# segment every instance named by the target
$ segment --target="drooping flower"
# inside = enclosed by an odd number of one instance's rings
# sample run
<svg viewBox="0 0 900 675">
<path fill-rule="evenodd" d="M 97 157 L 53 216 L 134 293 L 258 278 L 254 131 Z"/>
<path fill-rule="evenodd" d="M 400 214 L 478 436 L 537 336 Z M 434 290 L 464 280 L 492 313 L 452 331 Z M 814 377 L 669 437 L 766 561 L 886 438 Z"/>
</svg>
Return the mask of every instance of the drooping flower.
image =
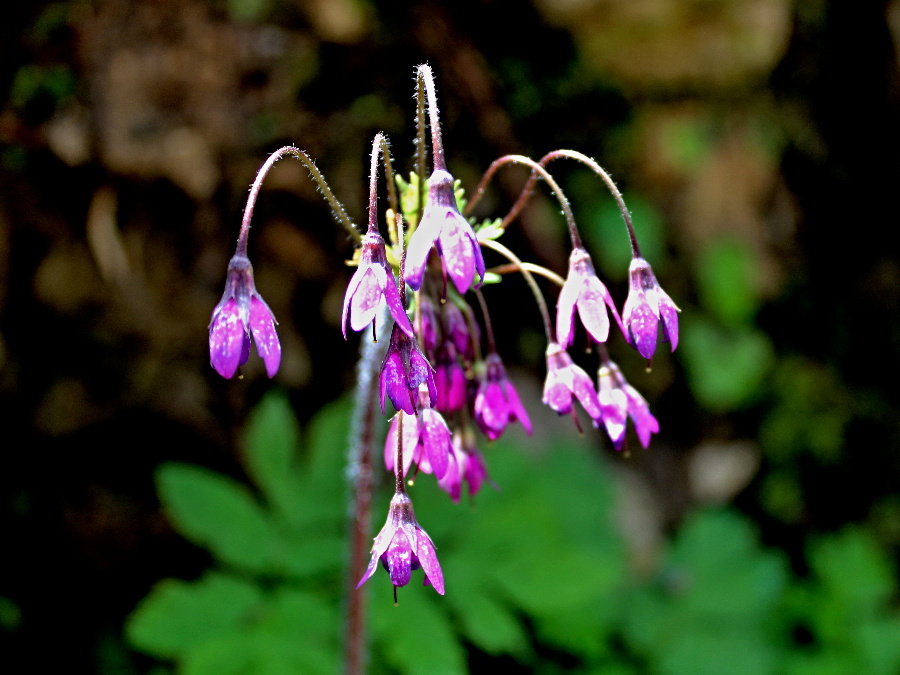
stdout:
<svg viewBox="0 0 900 675">
<path fill-rule="evenodd" d="M 597 277 L 590 255 L 584 248 L 575 247 L 570 255 L 568 275 L 558 298 L 556 330 L 559 344 L 564 349 L 572 344 L 574 332 L 574 320 L 576 309 L 583 325 L 590 336 L 598 343 L 603 343 L 608 339 L 610 325 L 607 306 L 620 326 L 621 320 L 607 287 Z"/>
<path fill-rule="evenodd" d="M 477 331 L 477 326 L 474 322 L 470 325 L 461 309 L 452 302 L 446 302 L 442 309 L 442 322 L 445 341 L 451 341 L 462 358 L 467 361 L 471 361 L 474 355 L 475 343 L 481 338 Z"/>
<path fill-rule="evenodd" d="M 239 367 L 247 362 L 250 350 L 251 336 L 270 378 L 277 373 L 281 357 L 281 347 L 275 328 L 276 322 L 270 309 L 255 288 L 252 265 L 246 256 L 236 254 L 229 262 L 224 293 L 220 301 L 214 309 L 209 327 L 210 362 L 213 368 L 225 378 L 233 377 Z"/>
<path fill-rule="evenodd" d="M 436 402 L 437 393 L 434 378 L 434 370 L 417 346 L 414 339 L 409 336 L 395 323 L 392 331 L 388 348 L 382 364 L 380 380 L 380 401 L 383 414 L 385 410 L 385 398 L 389 397 L 395 408 L 403 411 L 410 415 L 415 415 L 420 385 L 425 384 L 428 392 L 427 404 L 433 407 Z"/>
<path fill-rule="evenodd" d="M 459 361 L 453 342 L 445 342 L 442 347 L 437 359 L 435 370 L 435 381 L 437 392 L 436 408 L 443 413 L 451 413 L 459 411 L 466 407 L 467 399 L 468 382 L 465 371 Z"/>
<path fill-rule="evenodd" d="M 501 359 L 495 352 L 486 355 L 484 376 L 479 385 L 474 404 L 474 415 L 476 423 L 483 433 L 491 440 L 495 440 L 501 436 L 508 424 L 519 420 L 528 435 L 532 434 L 532 426 L 528 415 L 507 375 Z"/>
<path fill-rule="evenodd" d="M 370 562 L 357 587 L 361 587 L 374 573 L 379 560 L 389 573 L 394 588 L 404 586 L 411 580 L 411 572 L 421 567 L 425 574 L 423 585 L 432 585 L 439 594 L 444 595 L 444 583 L 442 571 L 438 561 L 434 544 L 428 535 L 417 523 L 411 500 L 405 492 L 397 492 L 391 500 L 387 520 L 383 528 L 375 538 Z"/>
<path fill-rule="evenodd" d="M 448 275 L 461 295 L 465 294 L 471 286 L 476 273 L 483 279 L 485 269 L 481 248 L 471 225 L 457 209 L 453 176 L 445 170 L 436 169 L 428 180 L 428 192 L 421 219 L 410 239 L 404 270 L 405 281 L 415 290 L 420 289 L 430 250 L 436 245 Z"/>
<path fill-rule="evenodd" d="M 542 401 L 561 415 L 571 413 L 578 425 L 573 406 L 573 397 L 577 398 L 588 415 L 594 419 L 601 417 L 602 411 L 596 390 L 591 379 L 583 369 L 576 365 L 566 351 L 558 343 L 552 342 L 547 346 L 546 355 L 548 371 L 544 386 Z"/>
<path fill-rule="evenodd" d="M 418 416 L 398 414 L 392 419 L 385 441 L 384 457 L 385 465 L 388 470 L 396 473 L 396 458 L 398 443 L 398 434 L 402 433 L 403 465 L 401 473 L 405 476 L 414 462 L 420 472 L 433 473 L 438 480 L 444 477 L 452 460 L 452 436 L 444 418 L 438 411 L 428 408 L 422 400 Z"/>
<path fill-rule="evenodd" d="M 444 477 L 438 481 L 440 487 L 447 492 L 455 503 L 459 502 L 461 494 L 461 485 L 467 483 L 469 496 L 473 499 L 479 491 L 484 481 L 489 478 L 484 460 L 476 445 L 474 437 L 474 431 L 470 425 L 454 430 L 452 442 L 453 458 Z"/>
<path fill-rule="evenodd" d="M 437 347 L 439 340 L 439 325 L 434 305 L 430 298 L 425 294 L 420 294 L 419 299 L 419 306 L 418 310 L 419 314 L 417 327 L 421 336 L 423 346 L 426 354 L 433 355 Z"/>
<path fill-rule="evenodd" d="M 598 394 L 603 414 L 594 420 L 595 426 L 604 425 L 615 448 L 620 450 L 624 442 L 627 417 L 631 418 L 640 441 L 644 449 L 648 447 L 652 433 L 659 433 L 659 423 L 650 412 L 646 400 L 625 379 L 617 365 L 611 361 L 603 360 L 598 372 Z"/>
<path fill-rule="evenodd" d="M 651 359 L 657 347 L 658 329 L 661 320 L 663 329 L 664 341 L 671 342 L 671 350 L 674 351 L 678 342 L 678 315 L 679 309 L 659 285 L 649 263 L 643 258 L 635 257 L 629 267 L 630 289 L 623 308 L 622 319 L 630 342 L 645 359 Z"/>
<path fill-rule="evenodd" d="M 387 263 L 384 240 L 375 228 L 370 227 L 362 242 L 359 264 L 348 285 L 343 303 L 342 322 L 343 333 L 345 340 L 348 316 L 351 328 L 355 331 L 360 331 L 375 320 L 379 308 L 384 301 L 397 325 L 410 337 L 414 337 L 414 332 L 400 297 L 393 274 Z"/>
</svg>

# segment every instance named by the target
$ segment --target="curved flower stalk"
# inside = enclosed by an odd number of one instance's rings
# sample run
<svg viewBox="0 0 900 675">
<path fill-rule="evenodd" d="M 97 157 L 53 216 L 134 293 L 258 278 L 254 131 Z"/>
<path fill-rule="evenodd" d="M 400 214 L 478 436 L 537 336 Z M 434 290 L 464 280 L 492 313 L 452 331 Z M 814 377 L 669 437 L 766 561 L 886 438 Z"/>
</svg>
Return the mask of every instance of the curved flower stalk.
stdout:
<svg viewBox="0 0 900 675">
<path fill-rule="evenodd" d="M 360 331 L 373 322 L 381 305 L 385 303 L 398 327 L 409 336 L 414 338 L 414 331 L 406 313 L 405 304 L 397 287 L 393 272 L 387 261 L 385 243 L 378 230 L 377 219 L 377 190 L 378 161 L 385 139 L 379 132 L 373 141 L 371 157 L 368 231 L 362 239 L 358 268 L 351 279 L 345 294 L 342 313 L 342 326 L 345 340 L 348 315 L 352 330 Z"/>
</svg>

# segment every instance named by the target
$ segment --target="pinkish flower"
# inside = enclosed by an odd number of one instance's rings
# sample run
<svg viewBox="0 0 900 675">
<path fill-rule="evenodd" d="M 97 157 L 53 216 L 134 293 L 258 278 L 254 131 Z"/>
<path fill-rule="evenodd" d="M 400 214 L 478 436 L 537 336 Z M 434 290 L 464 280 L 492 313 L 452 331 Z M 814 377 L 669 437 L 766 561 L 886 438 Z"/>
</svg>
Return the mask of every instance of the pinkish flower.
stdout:
<svg viewBox="0 0 900 675">
<path fill-rule="evenodd" d="M 434 544 L 428 535 L 417 523 L 411 501 L 406 492 L 398 492 L 392 498 L 386 523 L 374 540 L 370 562 L 363 576 L 356 587 L 359 588 L 373 575 L 379 560 L 389 573 L 394 588 L 404 586 L 411 580 L 411 572 L 421 567 L 425 574 L 423 585 L 432 585 L 439 594 L 444 595 L 444 583 L 442 571 L 438 561 Z"/>
<path fill-rule="evenodd" d="M 465 294 L 472 285 L 476 273 L 483 279 L 485 269 L 481 249 L 471 225 L 457 209 L 453 176 L 445 170 L 435 170 L 428 181 L 428 192 L 422 217 L 410 239 L 404 270 L 405 281 L 417 291 L 421 286 L 428 257 L 432 247 L 436 245 L 448 275 L 461 295 Z"/>
<path fill-rule="evenodd" d="M 532 426 L 528 415 L 507 375 L 501 359 L 496 353 L 492 352 L 485 357 L 485 374 L 479 385 L 474 404 L 474 415 L 476 423 L 483 433 L 491 440 L 495 440 L 501 436 L 507 425 L 518 420 L 529 436 L 532 432 Z"/>
<path fill-rule="evenodd" d="M 374 228 L 370 227 L 362 242 L 359 264 L 348 285 L 343 304 L 342 325 L 345 340 L 348 314 L 351 328 L 355 331 L 360 331 L 374 321 L 379 308 L 384 301 L 397 325 L 412 338 L 414 333 L 399 294 L 393 273 L 387 263 L 384 240 Z"/>
<path fill-rule="evenodd" d="M 435 381 L 437 392 L 436 408 L 443 413 L 451 413 L 464 409 L 467 403 L 468 383 L 465 372 L 458 359 L 456 350 L 452 342 L 445 342 L 442 347 L 436 363 L 435 374 Z"/>
<path fill-rule="evenodd" d="M 604 343 L 608 337 L 610 324 L 607 309 L 607 305 L 617 322 L 621 325 L 621 320 L 614 303 L 606 287 L 597 277 L 589 254 L 584 248 L 576 247 L 570 255 L 569 272 L 559 296 L 557 307 L 557 320 L 556 324 L 557 338 L 561 347 L 565 349 L 572 344 L 574 331 L 574 318 L 576 310 L 588 334 L 598 343 Z"/>
<path fill-rule="evenodd" d="M 389 346 L 382 364 L 380 380 L 380 398 L 382 414 L 385 410 L 385 398 L 389 397 L 395 408 L 403 411 L 410 415 L 415 415 L 420 385 L 425 384 L 429 395 L 427 404 L 434 407 L 437 394 L 434 378 L 434 370 L 417 346 L 414 339 L 409 336 L 395 323 L 391 335 Z"/>
<path fill-rule="evenodd" d="M 270 378 L 276 374 L 280 363 L 281 347 L 275 328 L 276 322 L 270 309 L 255 289 L 252 266 L 245 256 L 236 254 L 229 262 L 224 293 L 220 301 L 214 309 L 209 327 L 210 362 L 213 368 L 225 378 L 233 377 L 239 367 L 248 361 L 252 336 Z"/>
<path fill-rule="evenodd" d="M 658 283 L 650 265 L 643 258 L 635 257 L 632 261 L 629 269 L 630 289 L 623 308 L 622 319 L 630 342 L 645 359 L 651 359 L 656 349 L 660 319 L 662 322 L 664 341 L 671 342 L 671 351 L 675 350 L 678 340 L 678 308 Z"/>
<path fill-rule="evenodd" d="M 652 433 L 659 433 L 659 423 L 650 412 L 646 400 L 627 382 L 616 364 L 607 360 L 601 364 L 598 374 L 598 383 L 599 399 L 602 409 L 602 415 L 594 419 L 595 426 L 604 425 L 616 449 L 621 449 L 624 442 L 627 418 L 631 417 L 636 432 L 643 447 L 648 447 Z"/>
<path fill-rule="evenodd" d="M 473 359 L 475 344 L 481 337 L 477 332 L 477 326 L 474 322 L 470 325 L 461 309 L 455 303 L 448 302 L 443 305 L 442 320 L 445 341 L 452 341 L 458 353 L 465 361 L 469 362 Z M 476 331 L 474 335 L 472 330 Z"/>
<path fill-rule="evenodd" d="M 457 504 L 460 499 L 462 482 L 467 483 L 469 495 L 473 498 L 479 491 L 482 484 L 488 477 L 484 460 L 475 443 L 471 426 L 454 431 L 452 444 L 453 452 L 453 458 L 444 477 L 438 481 L 440 487 L 451 496 L 452 500 Z"/>
<path fill-rule="evenodd" d="M 451 462 L 452 448 L 452 440 L 451 433 L 442 415 L 437 411 L 427 407 L 425 401 L 420 401 L 420 410 L 418 415 L 403 415 L 399 413 L 392 420 L 386 436 L 384 454 L 385 466 L 389 471 L 396 472 L 396 459 L 399 429 L 402 423 L 403 464 L 402 473 L 405 477 L 410 467 L 414 462 L 422 473 L 433 473 L 437 479 L 443 478 Z"/>
<path fill-rule="evenodd" d="M 590 417 L 596 419 L 602 415 L 602 411 L 596 390 L 591 379 L 584 370 L 574 364 L 567 352 L 557 343 L 552 342 L 547 346 L 546 355 L 548 371 L 544 386 L 542 401 L 561 415 L 571 413 L 578 425 L 573 406 L 573 396 L 577 398 Z"/>
</svg>

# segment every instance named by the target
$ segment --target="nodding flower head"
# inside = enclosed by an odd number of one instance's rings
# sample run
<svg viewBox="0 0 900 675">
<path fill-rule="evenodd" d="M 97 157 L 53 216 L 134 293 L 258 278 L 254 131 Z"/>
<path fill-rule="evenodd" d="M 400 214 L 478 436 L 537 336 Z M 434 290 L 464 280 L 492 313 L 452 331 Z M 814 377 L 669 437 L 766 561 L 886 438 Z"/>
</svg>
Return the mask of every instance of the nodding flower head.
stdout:
<svg viewBox="0 0 900 675">
<path fill-rule="evenodd" d="M 622 319 L 630 342 L 645 359 L 651 359 L 657 347 L 658 329 L 661 320 L 665 342 L 670 341 L 672 352 L 676 348 L 678 340 L 678 308 L 658 283 L 650 265 L 642 258 L 636 257 L 632 260 L 629 270 L 630 290 L 623 308 Z"/>
<path fill-rule="evenodd" d="M 491 441 L 500 437 L 509 423 L 519 421 L 530 436 L 533 429 L 528 415 L 507 375 L 501 359 L 496 353 L 492 352 L 485 357 L 485 374 L 478 387 L 474 405 L 474 416 L 477 425 Z"/>
<path fill-rule="evenodd" d="M 465 294 L 472 285 L 476 272 L 483 280 L 485 269 L 481 248 L 471 225 L 460 213 L 457 207 L 452 174 L 440 169 L 433 172 L 428 182 L 428 192 L 421 219 L 410 239 L 404 270 L 405 281 L 417 291 L 421 286 L 431 247 L 436 245 L 447 274 L 460 294 Z"/>
<path fill-rule="evenodd" d="M 607 306 L 620 326 L 621 320 L 608 290 L 596 275 L 590 255 L 584 248 L 575 247 L 570 255 L 569 272 L 559 296 L 557 308 L 557 336 L 560 346 L 564 349 L 572 344 L 574 331 L 574 318 L 576 310 L 588 334 L 598 343 L 607 341 L 610 325 Z"/>
<path fill-rule="evenodd" d="M 398 443 L 402 441 L 403 459 L 402 476 L 406 475 L 412 463 L 416 464 L 420 472 L 433 473 L 438 480 L 444 477 L 452 460 L 452 436 L 444 417 L 437 411 L 427 407 L 427 401 L 421 400 L 418 416 L 398 414 L 393 418 L 386 435 L 384 456 L 386 469 L 397 474 L 396 459 Z M 402 439 L 398 438 L 402 421 Z M 427 394 L 423 392 L 421 396 L 427 399 Z"/>
<path fill-rule="evenodd" d="M 432 585 L 439 594 L 444 595 L 444 583 L 442 571 L 437 558 L 435 547 L 429 536 L 417 523 L 410 498 L 403 492 L 397 492 L 391 501 L 387 520 L 383 528 L 375 538 L 368 567 L 357 585 L 357 589 L 373 575 L 379 560 L 389 573 L 394 588 L 404 586 L 411 580 L 411 572 L 421 567 L 425 574 L 423 585 Z"/>
<path fill-rule="evenodd" d="M 646 400 L 625 379 L 617 365 L 611 361 L 606 360 L 601 363 L 598 373 L 598 383 L 599 399 L 603 414 L 594 420 L 595 426 L 604 425 L 615 448 L 620 450 L 624 443 L 627 417 L 631 417 L 638 437 L 643 447 L 648 448 L 652 433 L 659 433 L 659 423 L 650 412 Z"/>
<path fill-rule="evenodd" d="M 416 344 L 414 339 L 409 336 L 395 323 L 391 333 L 390 342 L 382 366 L 380 380 L 380 398 L 382 413 L 384 413 L 386 396 L 389 397 L 395 408 L 403 411 L 410 415 L 415 415 L 419 389 L 420 385 L 425 384 L 428 392 L 427 403 L 433 408 L 437 400 L 437 392 L 434 377 L 434 370 Z"/>
<path fill-rule="evenodd" d="M 474 498 L 479 491 L 484 481 L 489 480 L 484 458 L 478 450 L 474 437 L 474 430 L 470 425 L 454 430 L 452 442 L 453 458 L 444 477 L 438 481 L 439 486 L 449 495 L 454 502 L 459 503 L 463 481 L 467 484 L 470 498 Z"/>
<path fill-rule="evenodd" d="M 249 357 L 251 336 L 262 359 L 269 377 L 274 377 L 280 365 L 281 347 L 275 328 L 276 322 L 270 309 L 255 289 L 252 266 L 247 256 L 236 254 L 229 262 L 224 294 L 214 309 L 209 327 L 210 362 L 213 368 L 225 378 L 232 378 L 240 366 L 246 363 Z"/>
<path fill-rule="evenodd" d="M 578 425 L 573 406 L 573 397 L 577 398 L 590 417 L 594 419 L 601 417 L 602 412 L 598 396 L 591 379 L 583 369 L 576 365 L 566 351 L 558 343 L 552 342 L 548 345 L 546 352 L 547 366 L 548 370 L 543 392 L 543 402 L 561 415 L 571 413 Z"/>
<path fill-rule="evenodd" d="M 370 228 L 369 232 L 363 237 L 359 265 L 348 285 L 343 303 L 342 324 L 345 340 L 348 316 L 351 328 L 355 331 L 360 331 L 374 321 L 379 307 L 385 302 L 398 327 L 411 337 L 415 336 L 404 307 L 391 269 L 387 263 L 384 240 L 378 232 Z"/>
</svg>

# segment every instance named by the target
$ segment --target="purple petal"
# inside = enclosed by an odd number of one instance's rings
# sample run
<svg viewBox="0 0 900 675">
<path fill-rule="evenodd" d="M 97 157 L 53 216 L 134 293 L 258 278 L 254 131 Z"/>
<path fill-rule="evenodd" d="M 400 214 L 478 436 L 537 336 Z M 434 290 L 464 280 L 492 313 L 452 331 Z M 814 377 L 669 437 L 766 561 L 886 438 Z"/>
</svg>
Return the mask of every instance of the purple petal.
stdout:
<svg viewBox="0 0 900 675">
<path fill-rule="evenodd" d="M 441 479 L 446 473 L 452 450 L 452 437 L 442 415 L 436 411 L 427 409 L 420 412 L 423 426 L 420 438 L 424 449 L 423 454 L 426 456 L 436 478 Z"/>
<path fill-rule="evenodd" d="M 629 317 L 627 324 L 631 341 L 642 357 L 649 360 L 654 355 L 657 344 L 659 319 L 655 311 L 644 301 L 635 304 Z M 644 299 L 642 294 L 640 299 Z"/>
<path fill-rule="evenodd" d="M 415 407 L 412 393 L 409 388 L 407 376 L 401 355 L 398 351 L 389 351 L 383 364 L 380 380 L 380 397 L 382 412 L 385 413 L 385 393 L 389 397 L 395 408 L 403 411 L 410 415 L 415 415 Z"/>
<path fill-rule="evenodd" d="M 210 360 L 212 367 L 222 376 L 229 379 L 234 376 L 240 363 L 244 342 L 247 338 L 243 325 L 240 320 L 237 303 L 233 298 L 226 301 L 223 305 L 219 305 L 214 312 L 209 334 Z"/>
<path fill-rule="evenodd" d="M 660 293 L 663 297 L 659 305 L 660 314 L 663 322 L 664 330 L 666 337 L 671 342 L 671 351 L 674 351 L 677 347 L 679 335 L 678 320 L 678 310 L 669 297 L 660 291 Z"/>
<path fill-rule="evenodd" d="M 410 582 L 413 552 L 407 538 L 402 529 L 398 529 L 395 533 L 390 544 L 381 559 L 387 568 L 392 582 L 394 586 L 404 586 Z"/>
<path fill-rule="evenodd" d="M 446 211 L 445 220 L 439 239 L 445 268 L 454 285 L 460 294 L 464 295 L 471 287 L 475 272 L 475 260 L 474 249 L 481 249 L 474 241 L 474 235 L 469 224 L 454 208 Z"/>
<path fill-rule="evenodd" d="M 506 381 L 506 397 L 509 403 L 510 413 L 511 414 L 510 421 L 519 421 L 522 425 L 528 435 L 532 435 L 532 425 L 529 417 L 516 391 L 511 383 Z"/>
<path fill-rule="evenodd" d="M 590 276 L 585 281 L 576 302 L 580 319 L 586 330 L 598 343 L 604 343 L 608 338 L 610 324 L 606 306 L 611 303 L 611 299 L 606 288 L 596 276 Z"/>
<path fill-rule="evenodd" d="M 384 296 L 384 291 L 386 275 L 383 269 L 371 266 L 364 270 L 360 269 L 362 273 L 350 302 L 350 325 L 353 330 L 358 332 L 364 329 L 373 321 Z"/>
<path fill-rule="evenodd" d="M 416 554 L 422 567 L 426 577 L 425 582 L 431 584 L 439 594 L 444 595 L 445 592 L 443 574 L 437 558 L 436 551 L 433 543 L 425 531 L 417 526 L 417 541 Z"/>
<path fill-rule="evenodd" d="M 393 273 L 388 273 L 386 270 L 385 274 L 386 278 L 384 288 L 384 295 L 388 308 L 398 327 L 411 337 L 415 337 L 413 329 L 400 296 Z"/>
<path fill-rule="evenodd" d="M 249 322 L 258 353 L 265 365 L 268 377 L 272 378 L 277 373 L 281 358 L 281 349 L 275 326 L 275 320 L 269 307 L 259 297 L 254 295 L 250 301 L 250 317 Z"/>
<path fill-rule="evenodd" d="M 435 241 L 440 233 L 439 224 L 435 224 L 435 214 L 433 208 L 426 207 L 421 222 L 411 236 L 407 250 L 403 273 L 404 278 L 406 283 L 415 290 L 420 289 L 428 257 Z"/>
<path fill-rule="evenodd" d="M 594 419 L 599 419 L 602 415 L 602 409 L 592 379 L 578 366 L 573 363 L 570 367 L 572 370 L 572 376 L 573 392 L 578 399 L 589 416 Z"/>
<path fill-rule="evenodd" d="M 557 312 L 556 329 L 558 342 L 563 349 L 567 348 L 573 341 L 575 308 L 579 293 L 581 280 L 574 277 L 571 272 L 566 280 L 560 293 L 557 304 Z"/>
</svg>

